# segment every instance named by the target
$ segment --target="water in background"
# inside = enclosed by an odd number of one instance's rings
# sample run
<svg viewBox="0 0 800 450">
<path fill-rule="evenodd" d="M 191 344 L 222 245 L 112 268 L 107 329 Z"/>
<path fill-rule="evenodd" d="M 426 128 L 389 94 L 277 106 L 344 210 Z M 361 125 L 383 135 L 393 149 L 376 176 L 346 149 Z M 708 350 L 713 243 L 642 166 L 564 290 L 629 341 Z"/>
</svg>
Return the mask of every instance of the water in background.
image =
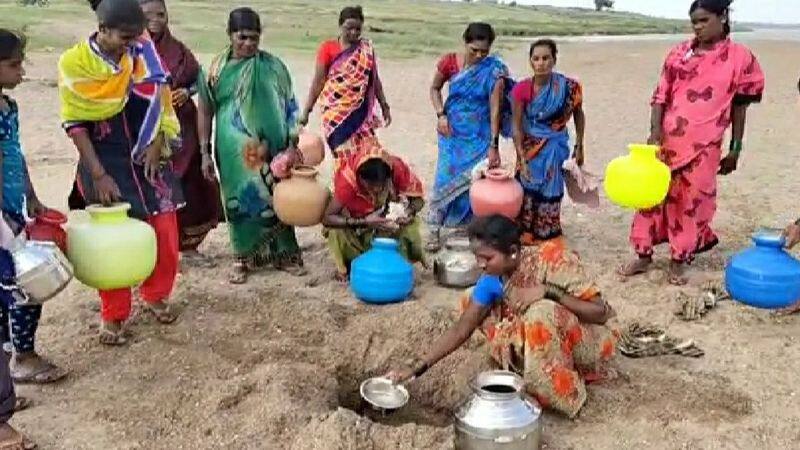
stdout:
<svg viewBox="0 0 800 450">
<path fill-rule="evenodd" d="M 581 36 L 565 36 L 557 38 L 559 41 L 574 42 L 596 42 L 619 41 L 678 41 L 688 38 L 690 34 L 644 34 L 640 35 L 603 35 Z M 750 32 L 743 32 L 733 33 L 733 37 L 737 40 L 742 41 L 767 40 L 790 41 L 800 41 L 800 28 L 796 29 L 760 29 Z"/>
</svg>

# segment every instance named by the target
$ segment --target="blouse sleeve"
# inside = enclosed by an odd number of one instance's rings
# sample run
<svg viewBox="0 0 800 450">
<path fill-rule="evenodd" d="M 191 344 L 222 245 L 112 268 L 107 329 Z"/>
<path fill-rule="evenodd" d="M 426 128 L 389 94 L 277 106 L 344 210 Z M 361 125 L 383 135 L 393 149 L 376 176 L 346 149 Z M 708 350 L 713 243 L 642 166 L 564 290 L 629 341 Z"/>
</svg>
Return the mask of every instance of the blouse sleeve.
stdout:
<svg viewBox="0 0 800 450">
<path fill-rule="evenodd" d="M 340 51 L 340 47 L 337 41 L 330 40 L 322 43 L 318 50 L 316 59 L 317 63 L 322 65 L 327 68 L 329 67 Z"/>
<path fill-rule="evenodd" d="M 483 274 L 479 279 L 472 292 L 471 297 L 474 302 L 485 307 L 491 306 L 493 303 L 502 298 L 503 294 L 503 286 L 500 277 Z"/>
<path fill-rule="evenodd" d="M 454 53 L 449 53 L 442 56 L 437 63 L 437 70 L 443 77 L 445 81 L 449 81 L 454 75 L 458 73 L 458 64 L 457 55 Z"/>
<path fill-rule="evenodd" d="M 741 64 L 736 83 L 736 92 L 734 96 L 734 104 L 740 105 L 760 102 L 765 88 L 765 75 L 756 57 L 749 50 L 744 49 L 743 63 Z"/>
<path fill-rule="evenodd" d="M 676 51 L 673 49 L 667 56 L 663 65 L 659 80 L 651 100 L 651 106 L 658 105 L 665 105 L 670 103 L 672 87 L 675 76 L 674 68 L 672 66 L 672 62 Z"/>
<path fill-rule="evenodd" d="M 529 104 L 532 99 L 531 84 L 530 80 L 526 79 L 519 82 L 512 88 L 511 92 L 511 96 L 514 101 L 524 106 Z"/>
</svg>

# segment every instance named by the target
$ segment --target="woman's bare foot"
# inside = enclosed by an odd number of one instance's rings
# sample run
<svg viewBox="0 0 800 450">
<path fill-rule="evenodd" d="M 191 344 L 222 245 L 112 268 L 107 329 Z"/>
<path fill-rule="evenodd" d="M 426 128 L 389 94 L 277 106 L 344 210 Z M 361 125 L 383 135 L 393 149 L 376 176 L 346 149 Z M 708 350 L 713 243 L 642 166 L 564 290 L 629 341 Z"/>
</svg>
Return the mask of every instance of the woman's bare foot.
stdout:
<svg viewBox="0 0 800 450">
<path fill-rule="evenodd" d="M 669 284 L 676 286 L 683 286 L 688 283 L 688 279 L 685 274 L 685 264 L 681 262 L 675 261 L 671 261 L 669 267 L 668 272 L 668 276 L 667 280 Z"/>
<path fill-rule="evenodd" d="M 298 263 L 285 263 L 277 266 L 276 269 L 285 272 L 293 276 L 298 277 L 302 277 L 308 274 L 308 272 L 302 264 Z"/>
<path fill-rule="evenodd" d="M 145 307 L 147 311 L 154 315 L 155 319 L 160 323 L 166 325 L 174 323 L 178 319 L 178 314 L 173 311 L 170 304 L 162 300 L 162 301 L 151 303 L 147 303 Z"/>
<path fill-rule="evenodd" d="M 208 256 L 203 254 L 196 250 L 189 250 L 182 252 L 181 258 L 182 262 L 191 267 L 204 268 L 212 268 L 216 267 L 216 263 L 212 258 Z"/>
<path fill-rule="evenodd" d="M 123 322 L 104 322 L 101 325 L 98 337 L 99 342 L 104 345 L 111 346 L 122 346 L 127 344 L 127 339 L 123 325 Z"/>
<path fill-rule="evenodd" d="M 784 316 L 793 315 L 799 313 L 800 313 L 800 301 L 798 301 L 798 302 L 788 307 L 780 309 L 775 311 L 775 315 Z"/>
<path fill-rule="evenodd" d="M 15 383 L 24 384 L 47 384 L 62 380 L 69 372 L 55 365 L 43 358 L 35 352 L 28 352 L 13 355 L 11 359 L 10 366 L 12 378 Z"/>
<path fill-rule="evenodd" d="M 0 450 L 28 450 L 35 449 L 36 445 L 29 441 L 19 432 L 7 423 L 5 423 L 0 425 Z"/>
<path fill-rule="evenodd" d="M 229 276 L 229 283 L 238 285 L 245 284 L 248 278 L 248 270 L 245 264 L 241 262 L 236 262 Z"/>
<path fill-rule="evenodd" d="M 334 275 L 333 276 L 334 281 L 335 281 L 341 284 L 345 285 L 349 284 L 349 276 L 346 272 L 342 272 L 336 271 Z"/>
<path fill-rule="evenodd" d="M 647 273 L 652 263 L 652 257 L 648 256 L 639 256 L 636 260 L 626 265 L 620 267 L 617 272 L 621 279 L 621 281 L 625 281 L 629 278 L 639 275 L 642 275 Z"/>
</svg>

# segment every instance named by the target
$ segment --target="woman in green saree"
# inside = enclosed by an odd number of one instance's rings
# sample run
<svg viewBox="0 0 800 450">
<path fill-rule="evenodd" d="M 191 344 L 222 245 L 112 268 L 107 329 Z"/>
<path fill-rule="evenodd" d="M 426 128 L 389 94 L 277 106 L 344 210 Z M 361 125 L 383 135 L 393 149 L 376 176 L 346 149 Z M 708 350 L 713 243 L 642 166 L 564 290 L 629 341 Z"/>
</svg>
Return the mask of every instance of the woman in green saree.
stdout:
<svg viewBox="0 0 800 450">
<path fill-rule="evenodd" d="M 282 152 L 287 152 L 289 163 L 293 164 L 300 157 L 295 146 L 297 138 L 297 104 L 289 71 L 279 58 L 259 49 L 261 26 L 259 15 L 249 8 L 237 8 L 230 13 L 228 28 L 231 45 L 214 59 L 208 71 L 201 76 L 198 89 L 200 99 L 198 124 L 205 177 L 212 178 L 216 175 L 210 149 L 212 122 L 216 116 L 214 148 L 232 247 L 237 260 L 229 281 L 238 285 L 246 282 L 248 273 L 257 268 L 269 265 L 297 276 L 305 274 L 300 251 L 293 228 L 280 222 L 275 214 L 272 197 L 274 187 L 278 180 L 271 172 L 269 162 Z"/>
</svg>

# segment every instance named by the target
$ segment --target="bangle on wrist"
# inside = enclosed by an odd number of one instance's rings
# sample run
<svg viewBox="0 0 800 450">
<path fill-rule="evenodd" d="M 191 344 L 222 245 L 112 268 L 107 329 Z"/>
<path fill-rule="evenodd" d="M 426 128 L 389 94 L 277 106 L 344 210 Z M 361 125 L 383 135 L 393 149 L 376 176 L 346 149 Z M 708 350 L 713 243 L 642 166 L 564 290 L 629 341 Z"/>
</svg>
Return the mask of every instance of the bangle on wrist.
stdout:
<svg viewBox="0 0 800 450">
<path fill-rule="evenodd" d="M 563 292 L 560 288 L 547 284 L 545 287 L 545 298 L 547 298 L 560 303 L 563 296 Z"/>
<path fill-rule="evenodd" d="M 729 148 L 730 153 L 731 153 L 738 156 L 742 151 L 743 149 L 743 144 L 741 140 L 731 140 Z"/>
<path fill-rule="evenodd" d="M 498 148 L 499 146 L 499 136 L 494 136 L 492 139 L 492 147 L 494 148 Z"/>
<path fill-rule="evenodd" d="M 438 118 L 446 117 L 446 113 L 443 111 L 438 111 L 440 112 L 436 112 L 437 119 Z"/>
</svg>

